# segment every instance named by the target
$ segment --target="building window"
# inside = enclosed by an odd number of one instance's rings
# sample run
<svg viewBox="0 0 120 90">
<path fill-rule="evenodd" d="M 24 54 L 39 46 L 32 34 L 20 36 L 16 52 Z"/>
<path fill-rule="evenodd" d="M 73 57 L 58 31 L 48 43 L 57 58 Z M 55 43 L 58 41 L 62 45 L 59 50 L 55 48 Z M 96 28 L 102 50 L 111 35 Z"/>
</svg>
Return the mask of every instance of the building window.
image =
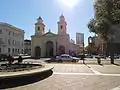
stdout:
<svg viewBox="0 0 120 90">
<path fill-rule="evenodd" d="M 19 54 L 19 50 L 18 48 L 18 52 Z"/>
<path fill-rule="evenodd" d="M 12 50 L 13 54 L 14 52 L 14 47 Z"/>
<path fill-rule="evenodd" d="M 17 53 L 17 49 L 15 49 L 16 54 Z"/>
<path fill-rule="evenodd" d="M 8 52 L 10 53 L 10 48 L 8 48 Z"/>
<path fill-rule="evenodd" d="M 63 25 L 61 25 L 61 29 L 63 29 Z"/>
<path fill-rule="evenodd" d="M 0 34 L 2 34 L 2 29 L 0 29 Z"/>
<path fill-rule="evenodd" d="M 38 32 L 40 29 L 40 27 L 38 27 Z"/>
</svg>

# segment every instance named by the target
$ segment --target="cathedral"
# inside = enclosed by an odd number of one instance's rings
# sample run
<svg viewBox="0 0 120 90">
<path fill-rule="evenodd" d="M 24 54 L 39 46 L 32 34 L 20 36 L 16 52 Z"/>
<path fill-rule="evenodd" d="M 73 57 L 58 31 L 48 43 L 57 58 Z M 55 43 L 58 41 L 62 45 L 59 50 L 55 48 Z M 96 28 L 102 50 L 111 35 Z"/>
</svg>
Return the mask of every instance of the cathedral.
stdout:
<svg viewBox="0 0 120 90">
<path fill-rule="evenodd" d="M 45 23 L 44 25 L 43 21 L 41 17 L 38 18 L 36 23 L 35 24 L 35 34 L 31 36 L 31 46 L 32 54 L 31 52 L 32 57 L 50 57 L 63 54 L 77 55 L 78 54 L 80 50 L 80 46 L 76 44 L 72 43 L 69 35 L 67 32 L 67 23 L 64 16 L 62 15 L 61 15 L 58 22 L 57 21 L 58 27 L 58 33 L 56 34 L 51 32 L 51 30 L 49 30 L 46 34 L 45 31 Z"/>
</svg>

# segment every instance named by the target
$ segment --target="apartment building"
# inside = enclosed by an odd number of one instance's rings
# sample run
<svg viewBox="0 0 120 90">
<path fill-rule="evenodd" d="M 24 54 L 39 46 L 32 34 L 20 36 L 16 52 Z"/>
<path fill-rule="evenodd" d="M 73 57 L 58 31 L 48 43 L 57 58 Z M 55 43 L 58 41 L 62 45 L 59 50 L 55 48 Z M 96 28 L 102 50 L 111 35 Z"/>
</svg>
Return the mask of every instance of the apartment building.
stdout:
<svg viewBox="0 0 120 90">
<path fill-rule="evenodd" d="M 23 53 L 24 53 L 24 30 L 18 28 L 14 26 L 7 23 L 1 22 L 0 23 L 0 54 L 5 54 L 9 55 L 7 54 L 16 55 Z"/>
</svg>

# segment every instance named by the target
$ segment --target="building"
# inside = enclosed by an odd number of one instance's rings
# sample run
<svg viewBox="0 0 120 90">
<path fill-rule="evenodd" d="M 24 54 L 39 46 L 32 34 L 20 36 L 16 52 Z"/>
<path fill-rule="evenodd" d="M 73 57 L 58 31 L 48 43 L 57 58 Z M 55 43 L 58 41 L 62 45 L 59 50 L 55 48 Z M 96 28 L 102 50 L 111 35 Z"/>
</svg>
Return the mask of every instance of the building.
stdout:
<svg viewBox="0 0 120 90">
<path fill-rule="evenodd" d="M 81 49 L 80 54 L 84 54 L 84 33 L 76 33 L 76 44 L 80 46 L 80 51 Z"/>
<path fill-rule="evenodd" d="M 84 44 L 84 34 L 82 33 L 76 33 L 76 44 L 80 45 L 83 44 Z"/>
<path fill-rule="evenodd" d="M 31 40 L 26 40 L 28 39 L 24 40 L 24 54 L 26 54 L 30 55 L 31 53 Z"/>
<path fill-rule="evenodd" d="M 32 51 L 31 50 L 32 54 L 32 57 L 48 57 L 64 54 L 70 54 L 70 52 L 74 52 L 76 54 L 78 53 L 80 49 L 75 49 L 79 47 L 78 45 L 71 43 L 71 40 L 69 34 L 67 32 L 67 23 L 64 16 L 62 15 L 61 14 L 60 19 L 57 23 L 58 25 L 58 33 L 56 34 L 51 32 L 51 30 L 49 30 L 46 34 L 45 31 L 45 23 L 44 25 L 43 21 L 41 17 L 38 18 L 36 23 L 35 24 L 35 35 L 31 36 L 31 41 L 32 39 L 31 43 Z"/>
<path fill-rule="evenodd" d="M 22 30 L 18 28 L 7 23 L 1 22 L 0 23 L 0 54 L 5 54 L 9 55 L 7 54 L 16 55 L 20 53 L 23 53 L 24 49 L 24 30 Z"/>
</svg>

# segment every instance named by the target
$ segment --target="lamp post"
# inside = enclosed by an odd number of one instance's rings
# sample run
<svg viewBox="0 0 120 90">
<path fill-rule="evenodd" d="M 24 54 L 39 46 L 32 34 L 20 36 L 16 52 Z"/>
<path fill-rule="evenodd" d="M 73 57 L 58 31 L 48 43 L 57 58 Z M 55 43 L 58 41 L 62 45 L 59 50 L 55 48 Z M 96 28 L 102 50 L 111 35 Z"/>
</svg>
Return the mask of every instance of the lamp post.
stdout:
<svg viewBox="0 0 120 90">
<path fill-rule="evenodd" d="M 85 54 L 84 51 L 84 41 L 83 44 L 83 56 Z"/>
</svg>

